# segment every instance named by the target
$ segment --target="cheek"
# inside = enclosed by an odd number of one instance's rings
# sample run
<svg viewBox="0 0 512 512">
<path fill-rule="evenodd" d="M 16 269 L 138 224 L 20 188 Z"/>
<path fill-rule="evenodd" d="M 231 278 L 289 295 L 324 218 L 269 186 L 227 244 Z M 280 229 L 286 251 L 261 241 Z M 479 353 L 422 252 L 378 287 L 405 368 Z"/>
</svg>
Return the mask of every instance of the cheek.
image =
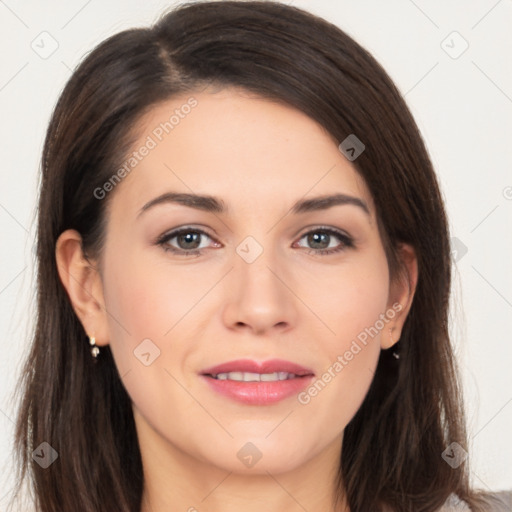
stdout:
<svg viewBox="0 0 512 512">
<path fill-rule="evenodd" d="M 349 421 L 360 405 L 371 383 L 381 350 L 380 339 L 388 334 L 387 325 L 392 316 L 387 314 L 386 307 L 388 302 L 389 280 L 387 262 L 383 253 L 377 251 L 359 260 L 357 264 L 340 268 L 338 272 L 333 272 L 330 279 L 331 292 L 323 299 L 318 296 L 318 308 L 325 312 L 325 318 L 331 330 L 331 334 L 322 337 L 322 351 L 324 355 L 325 366 L 315 385 L 308 390 L 300 402 L 304 404 L 315 401 L 312 408 L 321 416 L 320 409 L 330 403 L 334 416 L 338 418 L 332 424 L 343 425 Z"/>
<path fill-rule="evenodd" d="M 112 263 L 106 272 L 106 290 L 105 301 L 111 317 L 109 321 L 115 335 L 113 341 L 127 338 L 129 332 L 134 343 L 144 338 L 149 338 L 162 341 L 200 300 L 206 288 L 204 277 L 190 268 L 166 265 L 165 262 L 156 264 L 134 253 L 121 261 Z"/>
<path fill-rule="evenodd" d="M 218 278 L 210 274 L 205 275 L 183 265 L 172 265 L 161 257 L 156 261 L 134 250 L 125 252 L 129 257 L 118 259 L 113 257 L 105 262 L 105 301 L 108 312 L 108 327 L 110 335 L 110 345 L 118 371 L 133 402 L 143 410 L 148 417 L 156 416 L 162 408 L 156 397 L 180 404 L 181 409 L 185 410 L 190 406 L 171 375 L 179 376 L 179 381 L 183 382 L 184 367 L 200 341 L 194 334 L 204 329 L 211 320 L 211 315 L 206 314 L 200 304 L 201 299 Z M 147 396 L 153 396 L 149 402 Z"/>
<path fill-rule="evenodd" d="M 153 358 L 161 355 L 163 335 L 174 325 L 172 310 L 177 301 L 178 291 L 176 287 L 170 286 L 160 278 L 158 269 L 143 262 L 136 251 L 115 252 L 112 244 L 105 260 L 104 295 L 111 348 L 120 374 L 139 369 L 140 361 L 136 359 L 138 347 L 147 347 Z M 128 254 L 121 259 L 116 254 Z"/>
<path fill-rule="evenodd" d="M 331 292 L 327 294 L 324 299 L 319 298 L 323 310 L 328 312 L 328 316 L 331 320 L 331 327 L 335 335 L 327 338 L 329 342 L 330 354 L 334 348 L 338 352 L 343 349 L 347 350 L 353 340 L 357 339 L 364 344 L 365 338 L 372 339 L 375 345 L 379 345 L 380 334 L 386 335 L 385 324 L 380 320 L 386 313 L 386 309 L 389 298 L 389 275 L 387 263 L 384 253 L 380 250 L 374 250 L 354 259 L 354 265 L 340 266 L 339 271 L 333 272 L 329 277 L 329 285 Z"/>
<path fill-rule="evenodd" d="M 205 283 L 197 282 L 181 268 L 151 264 L 133 250 L 127 258 L 106 260 L 104 287 L 111 347 L 116 365 L 125 387 L 134 405 L 147 418 L 151 418 L 153 423 L 163 426 L 171 424 L 171 418 L 166 416 L 170 404 L 175 404 L 184 418 L 193 404 L 177 381 L 182 382 L 180 367 L 194 347 L 183 332 L 183 328 L 195 312 L 193 307 L 204 293 Z M 188 423 L 184 420 L 179 423 L 180 427 Z"/>
</svg>

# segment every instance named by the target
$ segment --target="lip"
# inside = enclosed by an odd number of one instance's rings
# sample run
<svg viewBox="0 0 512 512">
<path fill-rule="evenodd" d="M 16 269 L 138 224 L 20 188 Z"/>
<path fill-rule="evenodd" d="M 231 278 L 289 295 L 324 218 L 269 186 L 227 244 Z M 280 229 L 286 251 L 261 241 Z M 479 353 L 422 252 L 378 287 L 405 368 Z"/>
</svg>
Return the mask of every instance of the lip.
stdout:
<svg viewBox="0 0 512 512">
<path fill-rule="evenodd" d="M 285 399 L 297 394 L 310 384 L 314 376 L 312 370 L 291 362 L 277 359 L 260 362 L 245 359 L 227 362 L 207 369 L 201 372 L 201 376 L 213 391 L 232 400 L 248 405 L 269 405 Z M 298 375 L 294 378 L 281 381 L 262 381 L 244 382 L 228 380 L 220 380 L 213 378 L 213 374 L 239 372 L 263 373 L 286 372 Z"/>
<path fill-rule="evenodd" d="M 259 362 L 248 359 L 239 359 L 220 364 L 206 369 L 201 372 L 202 375 L 216 375 L 220 373 L 239 372 L 266 373 L 283 372 L 292 373 L 301 376 L 314 375 L 314 372 L 310 369 L 289 361 L 279 359 L 275 359 Z"/>
</svg>

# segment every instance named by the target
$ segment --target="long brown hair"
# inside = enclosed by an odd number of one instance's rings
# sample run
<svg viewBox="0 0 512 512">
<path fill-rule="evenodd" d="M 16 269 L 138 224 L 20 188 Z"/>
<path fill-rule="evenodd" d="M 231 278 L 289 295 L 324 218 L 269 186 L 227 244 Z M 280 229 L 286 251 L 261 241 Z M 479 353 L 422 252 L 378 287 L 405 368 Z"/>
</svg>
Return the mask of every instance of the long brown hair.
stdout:
<svg viewBox="0 0 512 512">
<path fill-rule="evenodd" d="M 30 476 L 38 511 L 45 512 L 140 512 L 144 476 L 130 401 L 107 346 L 98 364 L 93 364 L 85 332 L 58 277 L 54 248 L 59 234 L 71 227 L 82 234 L 84 253 L 96 257 L 101 254 L 105 230 L 105 212 L 112 193 L 100 201 L 94 193 L 117 171 L 137 137 L 132 128 L 147 110 L 179 93 L 194 91 L 207 85 L 237 86 L 299 109 L 322 125 L 337 144 L 353 133 L 365 144 L 365 151 L 353 162 L 373 195 L 392 278 L 401 270 L 397 249 L 401 241 L 412 245 L 417 251 L 419 274 L 415 297 L 398 344 L 392 348 L 400 354 L 399 362 L 386 351 L 382 351 L 374 379 L 361 407 L 345 430 L 338 477 L 340 493 L 345 490 L 351 511 L 433 512 L 454 492 L 479 511 L 480 497 L 469 489 L 467 461 L 454 469 L 442 459 L 442 452 L 453 441 L 467 449 L 462 397 L 448 332 L 448 306 L 451 276 L 451 259 L 446 216 L 435 173 L 417 127 L 401 95 L 383 69 L 370 54 L 336 26 L 301 9 L 268 1 L 220 1 L 185 4 L 162 16 L 154 26 L 123 31 L 102 42 L 79 65 L 62 91 L 50 121 L 43 151 L 37 239 L 38 283 L 37 322 L 31 349 L 20 382 L 22 397 L 16 432 L 20 484 Z M 45 470 L 33 460 L 32 452 L 45 441 L 59 453 L 58 459 Z"/>
</svg>

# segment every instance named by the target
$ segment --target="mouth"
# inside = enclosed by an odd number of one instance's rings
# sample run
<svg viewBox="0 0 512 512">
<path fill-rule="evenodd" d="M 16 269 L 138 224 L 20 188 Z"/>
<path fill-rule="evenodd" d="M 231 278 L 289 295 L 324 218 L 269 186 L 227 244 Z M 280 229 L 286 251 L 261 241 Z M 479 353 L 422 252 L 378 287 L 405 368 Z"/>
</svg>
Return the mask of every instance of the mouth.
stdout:
<svg viewBox="0 0 512 512">
<path fill-rule="evenodd" d="M 240 382 L 273 382 L 294 379 L 303 377 L 303 375 L 297 375 L 292 373 L 284 372 L 262 373 L 264 374 L 248 372 L 228 372 L 230 373 L 209 374 L 208 376 L 218 380 L 230 380 Z"/>
<path fill-rule="evenodd" d="M 234 377 L 234 380 L 241 380 L 243 376 L 247 376 L 252 380 L 257 380 L 255 376 L 264 376 L 265 379 L 276 380 L 285 380 L 288 375 L 299 377 L 315 374 L 311 369 L 290 361 L 279 359 L 274 359 L 261 362 L 248 359 L 240 359 L 223 363 L 203 370 L 201 374 L 216 377 L 225 375 Z"/>
<path fill-rule="evenodd" d="M 292 362 L 276 359 L 260 363 L 252 360 L 240 360 L 227 362 L 205 370 L 200 374 L 206 381 L 212 390 L 223 396 L 248 405 L 269 405 L 290 397 L 297 394 L 311 382 L 315 375 L 312 370 Z"/>
</svg>

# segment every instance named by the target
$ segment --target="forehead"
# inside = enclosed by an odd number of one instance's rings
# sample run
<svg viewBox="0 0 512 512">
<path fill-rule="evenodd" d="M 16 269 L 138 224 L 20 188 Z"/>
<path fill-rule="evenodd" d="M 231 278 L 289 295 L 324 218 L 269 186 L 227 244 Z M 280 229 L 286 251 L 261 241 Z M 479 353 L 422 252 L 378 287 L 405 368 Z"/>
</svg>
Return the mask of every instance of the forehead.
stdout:
<svg viewBox="0 0 512 512">
<path fill-rule="evenodd" d="M 227 211 L 261 210 L 272 208 L 284 209 L 301 198 L 339 192 L 362 198 L 373 212 L 373 201 L 364 181 L 351 164 L 339 151 L 337 144 L 324 128 L 303 113 L 293 108 L 236 88 L 229 88 L 214 92 L 192 92 L 180 95 L 153 107 L 139 122 L 135 128 L 138 137 L 126 162 L 130 159 L 126 174 L 115 193 L 121 197 L 122 207 L 129 211 L 138 210 L 147 201 L 168 191 L 213 195 L 223 198 Z"/>
</svg>

